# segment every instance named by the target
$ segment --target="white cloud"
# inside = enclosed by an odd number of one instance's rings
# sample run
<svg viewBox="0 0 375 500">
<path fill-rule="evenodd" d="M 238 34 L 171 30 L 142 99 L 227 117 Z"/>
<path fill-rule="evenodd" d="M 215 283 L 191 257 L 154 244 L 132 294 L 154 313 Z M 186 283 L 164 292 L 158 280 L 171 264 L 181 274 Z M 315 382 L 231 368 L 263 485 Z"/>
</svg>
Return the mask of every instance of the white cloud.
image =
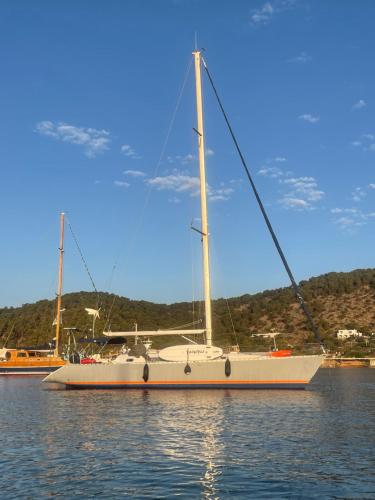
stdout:
<svg viewBox="0 0 375 500">
<path fill-rule="evenodd" d="M 339 208 L 333 208 L 332 210 L 331 208 L 331 213 L 336 214 L 348 213 L 352 214 L 356 214 L 358 213 L 358 209 L 356 208 L 343 208 L 345 209 Z"/>
<path fill-rule="evenodd" d="M 222 187 L 218 189 L 213 189 L 210 187 L 208 187 L 208 196 L 210 201 L 226 201 L 230 199 L 230 195 L 234 192 L 234 189 L 230 187 Z"/>
<path fill-rule="evenodd" d="M 264 177 L 275 178 L 283 177 L 284 173 L 280 168 L 276 167 L 271 167 L 263 166 L 258 172 L 258 174 L 264 176 Z"/>
<path fill-rule="evenodd" d="M 142 157 L 136 153 L 136 151 L 130 146 L 131 145 L 125 144 L 121 146 L 121 152 L 127 157 L 134 160 L 141 159 Z"/>
<path fill-rule="evenodd" d="M 79 127 L 60 122 L 43 121 L 36 124 L 36 131 L 41 134 L 65 142 L 83 146 L 85 151 L 86 156 L 92 158 L 108 149 L 110 141 L 109 132 L 103 129 L 99 130 L 93 128 Z"/>
<path fill-rule="evenodd" d="M 341 227 L 341 229 L 347 229 L 353 226 L 360 226 L 364 225 L 364 222 L 356 219 L 352 217 L 348 217 L 344 216 L 337 219 L 333 222 Z"/>
<path fill-rule="evenodd" d="M 311 208 L 311 204 L 310 204 L 305 200 L 301 198 L 295 198 L 288 196 L 284 196 L 280 201 L 281 204 L 286 208 L 304 209 L 308 209 Z"/>
<path fill-rule="evenodd" d="M 274 160 L 276 162 L 286 162 L 287 160 L 287 158 L 283 157 L 275 157 Z"/>
<path fill-rule="evenodd" d="M 200 179 L 197 177 L 188 175 L 181 172 L 176 171 L 171 174 L 164 176 L 160 176 L 150 179 L 146 179 L 145 182 L 149 185 L 154 187 L 160 191 L 165 190 L 177 193 L 186 193 L 192 196 L 198 196 L 200 192 Z M 207 196 L 210 201 L 225 201 L 230 199 L 230 195 L 234 192 L 233 188 L 222 185 L 217 189 L 207 185 Z"/>
<path fill-rule="evenodd" d="M 131 185 L 128 182 L 116 180 L 115 182 L 114 180 L 114 185 L 118 187 L 128 188 Z"/>
<path fill-rule="evenodd" d="M 197 156 L 189 153 L 189 154 L 184 155 L 168 156 L 167 159 L 168 163 L 172 164 L 174 163 L 178 163 L 182 165 L 186 165 L 196 160 Z"/>
<path fill-rule="evenodd" d="M 367 222 L 375 217 L 375 212 L 365 212 L 358 207 L 343 208 L 339 208 L 337 207 L 330 210 L 330 211 L 335 217 L 333 221 L 336 224 L 343 230 L 349 230 L 353 233 L 353 228 L 367 224 Z M 375 189 L 375 183 L 371 183 L 364 187 L 358 186 L 351 192 L 351 200 L 357 203 L 362 202 L 367 195 L 369 190 Z"/>
<path fill-rule="evenodd" d="M 276 180 L 281 187 L 282 185 L 284 193 L 278 201 L 284 208 L 305 209 L 314 209 L 316 205 L 325 195 L 324 191 L 319 189 L 316 179 L 313 177 L 302 176 L 304 177 L 290 177 L 294 174 L 291 170 L 285 171 L 278 167 L 274 166 L 264 166 L 258 171 L 258 175 Z M 273 160 L 286 161 L 286 159 L 282 157 L 278 157 Z"/>
<path fill-rule="evenodd" d="M 288 63 L 306 63 L 311 61 L 312 59 L 311 55 L 310 57 L 306 52 L 302 52 L 297 56 L 287 60 Z"/>
<path fill-rule="evenodd" d="M 167 190 L 181 193 L 186 192 L 192 196 L 196 196 L 199 194 L 200 184 L 199 178 L 197 177 L 182 174 L 177 172 L 172 174 L 164 176 L 159 176 L 151 179 L 147 179 L 146 183 L 154 187 L 158 190 Z"/>
<path fill-rule="evenodd" d="M 141 177 L 145 177 L 146 175 L 143 171 L 137 170 L 125 170 L 123 173 L 128 176 L 137 178 Z"/>
<path fill-rule="evenodd" d="M 351 196 L 352 200 L 356 202 L 360 202 L 365 198 L 367 194 L 365 190 L 361 187 L 356 187 L 351 194 Z"/>
<path fill-rule="evenodd" d="M 299 177 L 297 178 L 292 178 L 284 180 L 283 183 L 291 187 L 293 191 L 291 192 L 300 194 L 298 195 L 303 195 L 304 198 L 310 202 L 315 202 L 321 200 L 325 194 L 324 191 L 317 189 L 317 183 L 314 177 Z"/>
<path fill-rule="evenodd" d="M 375 217 L 375 212 L 364 212 L 357 207 L 352 208 L 337 208 L 331 209 L 331 212 L 334 216 L 333 222 L 340 227 L 341 230 L 352 232 L 357 227 L 363 226 L 367 224 L 369 220 Z"/>
<path fill-rule="evenodd" d="M 360 139 L 361 140 L 356 140 L 351 142 L 351 145 L 357 147 L 361 146 L 363 151 L 375 151 L 375 135 L 370 133 L 366 133 L 368 134 L 363 134 Z"/>
<path fill-rule="evenodd" d="M 254 9 L 252 12 L 251 19 L 251 23 L 255 25 L 263 24 L 267 24 L 268 23 L 275 12 L 274 8 L 270 2 L 266 2 L 263 6 L 258 9 Z"/>
<path fill-rule="evenodd" d="M 319 202 L 325 195 L 324 191 L 318 189 L 317 182 L 314 177 L 295 177 L 293 178 L 283 179 L 278 182 L 288 187 L 291 190 L 283 196 L 278 202 L 285 208 L 292 208 L 301 210 L 314 209 L 317 202 Z"/>
<path fill-rule="evenodd" d="M 355 103 L 352 107 L 352 110 L 358 110 L 363 108 L 367 106 L 367 104 L 364 99 L 360 99 L 359 101 Z"/>
<path fill-rule="evenodd" d="M 183 155 L 168 156 L 167 159 L 168 163 L 172 164 L 177 163 L 181 165 L 187 165 L 197 160 L 197 155 L 191 153 L 187 153 L 189 154 Z M 213 150 L 209 148 L 208 147 L 205 151 L 205 156 L 208 157 L 212 156 L 215 154 Z"/>
<path fill-rule="evenodd" d="M 274 16 L 294 6 L 297 0 L 274 0 L 271 2 L 269 1 L 265 3 L 257 9 L 251 9 L 250 22 L 253 26 L 263 26 L 269 23 Z"/>
<path fill-rule="evenodd" d="M 314 124 L 320 121 L 320 117 L 318 116 L 314 116 L 310 114 L 303 114 L 299 116 L 299 119 L 301 119 L 310 123 Z"/>
</svg>

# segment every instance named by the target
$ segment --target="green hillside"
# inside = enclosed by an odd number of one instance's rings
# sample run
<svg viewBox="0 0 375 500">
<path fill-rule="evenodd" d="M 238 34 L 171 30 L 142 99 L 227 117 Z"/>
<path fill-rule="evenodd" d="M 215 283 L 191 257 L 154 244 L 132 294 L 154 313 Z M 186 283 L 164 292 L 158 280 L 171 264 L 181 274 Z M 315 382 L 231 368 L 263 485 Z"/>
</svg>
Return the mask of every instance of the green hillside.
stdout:
<svg viewBox="0 0 375 500">
<path fill-rule="evenodd" d="M 297 350 L 304 343 L 315 342 L 296 301 L 291 288 L 287 287 L 251 295 L 246 295 L 213 301 L 213 317 L 215 337 L 215 344 L 223 346 L 238 344 L 243 348 L 260 349 L 266 347 L 270 341 L 252 337 L 252 333 L 264 333 L 274 330 L 284 333 L 278 341 L 280 347 L 291 345 Z M 301 282 L 301 290 L 314 316 L 326 345 L 333 350 L 344 346 L 343 352 L 350 354 L 367 353 L 375 350 L 375 339 L 366 341 L 340 343 L 335 338 L 336 331 L 340 328 L 356 328 L 366 334 L 375 333 L 375 269 L 363 269 L 345 273 L 330 273 Z M 106 293 L 77 292 L 63 295 L 63 327 L 77 327 L 82 335 L 91 335 L 91 319 L 84 310 L 85 307 L 95 308 L 100 305 L 100 318 L 96 323 L 96 331 L 98 335 L 105 328 L 115 330 L 133 330 L 135 321 L 140 329 L 152 329 L 178 327 L 203 318 L 203 304 L 183 302 L 168 305 L 141 301 L 136 301 Z M 54 317 L 55 303 L 49 300 L 44 300 L 31 304 L 25 304 L 20 307 L 0 308 L 0 346 L 8 337 L 7 346 L 36 345 L 44 344 L 54 336 L 52 322 Z"/>
</svg>

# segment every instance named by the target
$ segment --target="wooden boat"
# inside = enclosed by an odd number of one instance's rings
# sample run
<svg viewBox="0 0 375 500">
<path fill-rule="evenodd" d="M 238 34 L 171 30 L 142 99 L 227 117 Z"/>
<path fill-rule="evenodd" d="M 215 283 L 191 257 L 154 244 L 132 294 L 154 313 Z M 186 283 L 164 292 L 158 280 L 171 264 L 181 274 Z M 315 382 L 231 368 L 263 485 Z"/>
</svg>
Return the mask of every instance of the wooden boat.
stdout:
<svg viewBox="0 0 375 500">
<path fill-rule="evenodd" d="M 63 266 L 64 240 L 64 213 L 60 213 L 60 237 L 59 260 L 59 273 L 57 299 L 57 312 L 54 324 L 56 329 L 55 346 L 54 350 L 22 349 L 3 347 L 0 351 L 0 375 L 46 375 L 56 370 L 67 363 L 60 355 L 61 349 L 61 337 L 60 333 L 61 319 L 61 308 L 62 288 Z"/>
<path fill-rule="evenodd" d="M 59 357 L 53 356 L 53 352 L 29 349 L 8 349 L 4 348 L 0 350 L 0 375 L 44 375 L 48 374 L 64 365 L 66 361 Z"/>
</svg>

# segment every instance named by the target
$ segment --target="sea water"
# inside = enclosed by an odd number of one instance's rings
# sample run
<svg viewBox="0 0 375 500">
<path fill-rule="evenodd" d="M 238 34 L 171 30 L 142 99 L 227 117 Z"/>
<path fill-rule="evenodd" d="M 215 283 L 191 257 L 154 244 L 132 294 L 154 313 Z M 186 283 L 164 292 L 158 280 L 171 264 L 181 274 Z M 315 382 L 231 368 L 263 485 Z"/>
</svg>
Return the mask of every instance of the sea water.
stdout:
<svg viewBox="0 0 375 500">
<path fill-rule="evenodd" d="M 52 390 L 41 383 L 41 378 L 17 377 L 0 377 L 0 498 L 90 498 L 96 496 L 110 498 L 290 498 L 375 498 L 375 368 L 321 369 L 308 390 L 302 391 L 282 390 L 106 390 L 92 391 Z"/>
</svg>

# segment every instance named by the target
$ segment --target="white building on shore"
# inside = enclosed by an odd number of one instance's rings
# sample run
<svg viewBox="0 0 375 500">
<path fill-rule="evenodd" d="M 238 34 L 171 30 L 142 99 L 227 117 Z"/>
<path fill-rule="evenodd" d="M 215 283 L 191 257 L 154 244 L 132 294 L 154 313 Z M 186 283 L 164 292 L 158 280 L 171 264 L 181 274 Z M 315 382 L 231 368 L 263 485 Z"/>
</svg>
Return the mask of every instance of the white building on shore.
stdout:
<svg viewBox="0 0 375 500">
<path fill-rule="evenodd" d="M 345 329 L 341 329 L 343 330 L 338 330 L 337 334 L 337 338 L 341 340 L 344 340 L 349 338 L 354 337 L 358 338 L 363 336 L 363 334 L 355 329 L 349 329 L 351 330 Z"/>
</svg>

